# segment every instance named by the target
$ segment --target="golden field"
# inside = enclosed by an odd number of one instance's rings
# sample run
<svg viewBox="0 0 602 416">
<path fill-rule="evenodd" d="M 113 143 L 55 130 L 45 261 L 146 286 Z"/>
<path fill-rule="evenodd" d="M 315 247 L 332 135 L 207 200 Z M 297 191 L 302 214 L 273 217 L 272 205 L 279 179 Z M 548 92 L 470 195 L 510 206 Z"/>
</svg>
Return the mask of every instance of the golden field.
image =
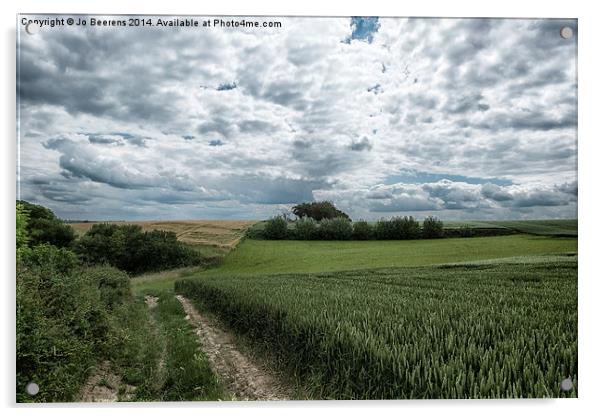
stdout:
<svg viewBox="0 0 602 416">
<path fill-rule="evenodd" d="M 182 220 L 180 221 L 107 221 L 101 223 L 112 223 L 121 225 L 126 224 L 135 224 L 141 226 L 144 231 L 156 229 L 175 232 L 179 240 L 185 243 L 199 245 L 209 245 L 229 250 L 236 246 L 248 228 L 257 221 L 233 220 Z M 82 222 L 70 224 L 75 230 L 78 235 L 81 235 L 91 228 L 93 224 L 102 222 Z"/>
</svg>

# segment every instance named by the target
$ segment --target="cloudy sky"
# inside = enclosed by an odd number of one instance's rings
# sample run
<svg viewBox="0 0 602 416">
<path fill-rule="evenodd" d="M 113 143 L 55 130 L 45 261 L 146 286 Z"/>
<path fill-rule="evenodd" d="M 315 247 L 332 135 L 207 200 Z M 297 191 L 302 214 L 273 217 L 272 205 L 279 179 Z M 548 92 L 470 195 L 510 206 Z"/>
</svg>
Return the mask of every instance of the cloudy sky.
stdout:
<svg viewBox="0 0 602 416">
<path fill-rule="evenodd" d="M 21 198 L 48 206 L 65 219 L 111 219 L 266 218 L 298 202 L 327 199 L 356 218 L 374 219 L 396 215 L 433 216 L 448 219 L 577 218 L 576 21 L 553 20 L 345 18 L 255 18 L 282 22 L 282 28 L 44 28 L 36 35 L 19 35 L 18 76 Z M 575 36 L 567 41 L 558 34 L 563 26 L 572 26 Z"/>
</svg>

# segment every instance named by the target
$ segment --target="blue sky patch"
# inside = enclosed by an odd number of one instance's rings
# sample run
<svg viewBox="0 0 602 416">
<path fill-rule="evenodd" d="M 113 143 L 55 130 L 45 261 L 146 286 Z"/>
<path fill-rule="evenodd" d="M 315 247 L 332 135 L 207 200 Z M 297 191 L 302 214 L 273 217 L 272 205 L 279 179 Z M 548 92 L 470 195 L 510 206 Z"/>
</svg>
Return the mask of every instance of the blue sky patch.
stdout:
<svg viewBox="0 0 602 416">
<path fill-rule="evenodd" d="M 350 43 L 351 41 L 356 39 L 361 41 L 365 41 L 372 44 L 373 39 L 373 35 L 380 28 L 379 17 L 351 17 L 351 22 L 350 24 L 352 31 L 351 35 L 345 39 L 345 43 Z"/>
</svg>

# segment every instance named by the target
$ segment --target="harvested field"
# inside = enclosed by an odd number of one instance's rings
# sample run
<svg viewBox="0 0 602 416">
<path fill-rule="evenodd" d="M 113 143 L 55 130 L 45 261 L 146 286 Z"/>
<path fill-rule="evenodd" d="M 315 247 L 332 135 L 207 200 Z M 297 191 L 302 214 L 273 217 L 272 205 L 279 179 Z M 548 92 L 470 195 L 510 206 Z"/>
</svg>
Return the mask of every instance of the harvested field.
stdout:
<svg viewBox="0 0 602 416">
<path fill-rule="evenodd" d="M 126 224 L 135 224 L 141 226 L 143 230 L 151 230 L 155 229 L 175 232 L 179 240 L 185 243 L 195 245 L 210 245 L 229 250 L 235 247 L 243 236 L 246 230 L 257 221 L 239 220 L 183 220 L 181 221 L 133 221 L 129 222 L 121 221 L 107 221 L 104 223 L 112 223 L 121 225 Z M 74 229 L 78 235 L 82 235 L 95 224 L 104 222 L 83 222 L 70 224 Z"/>
</svg>

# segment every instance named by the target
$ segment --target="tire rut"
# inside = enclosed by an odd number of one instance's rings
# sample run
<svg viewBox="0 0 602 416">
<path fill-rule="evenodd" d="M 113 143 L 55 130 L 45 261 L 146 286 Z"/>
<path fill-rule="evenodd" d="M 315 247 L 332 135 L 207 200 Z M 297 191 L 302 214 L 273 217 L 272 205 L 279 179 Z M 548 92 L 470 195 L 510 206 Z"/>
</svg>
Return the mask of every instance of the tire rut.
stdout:
<svg viewBox="0 0 602 416">
<path fill-rule="evenodd" d="M 177 300 L 181 303 L 186 314 L 186 319 L 196 328 L 196 332 L 200 342 L 202 351 L 207 355 L 211 366 L 213 370 L 236 400 L 291 400 L 291 392 L 274 376 L 258 365 L 250 358 L 237 349 L 232 335 L 216 326 L 214 322 L 200 314 L 188 299 L 180 295 L 176 295 Z"/>
</svg>

